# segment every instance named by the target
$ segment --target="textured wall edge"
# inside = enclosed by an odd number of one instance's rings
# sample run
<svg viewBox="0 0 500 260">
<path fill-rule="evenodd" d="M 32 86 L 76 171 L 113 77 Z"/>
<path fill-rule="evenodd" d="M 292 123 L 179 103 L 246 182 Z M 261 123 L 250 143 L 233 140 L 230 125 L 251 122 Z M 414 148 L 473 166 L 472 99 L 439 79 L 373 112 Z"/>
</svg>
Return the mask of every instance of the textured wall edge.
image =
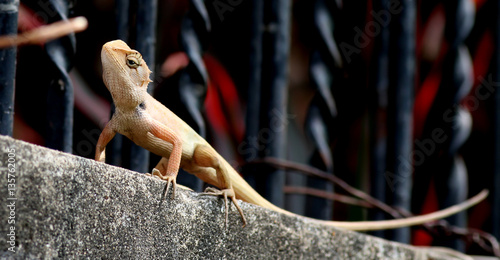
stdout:
<svg viewBox="0 0 500 260">
<path fill-rule="evenodd" d="M 226 258 L 230 259 L 247 258 L 263 259 L 274 258 L 297 259 L 419 259 L 425 251 L 414 247 L 387 241 L 363 234 L 319 225 L 300 218 L 287 216 L 249 204 L 240 202 L 249 223 L 245 228 L 241 228 L 241 220 L 234 207 L 231 207 L 228 228 L 224 226 L 224 208 L 222 199 L 178 189 L 175 200 L 168 198 L 160 204 L 160 196 L 165 184 L 159 180 L 121 168 L 108 165 L 84 158 L 34 145 L 0 135 L 0 167 L 1 171 L 0 186 L 0 258 L 14 259 L 27 258 L 78 258 L 82 257 L 99 258 Z M 10 239 L 15 239 L 15 245 L 11 245 Z"/>
</svg>

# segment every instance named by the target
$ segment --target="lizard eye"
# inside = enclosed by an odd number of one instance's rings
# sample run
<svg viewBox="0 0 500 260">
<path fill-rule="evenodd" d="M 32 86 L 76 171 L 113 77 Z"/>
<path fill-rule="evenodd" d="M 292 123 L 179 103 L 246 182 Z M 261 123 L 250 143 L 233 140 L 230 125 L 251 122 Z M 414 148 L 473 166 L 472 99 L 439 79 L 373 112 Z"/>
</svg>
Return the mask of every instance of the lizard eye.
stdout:
<svg viewBox="0 0 500 260">
<path fill-rule="evenodd" d="M 128 57 L 127 60 L 127 65 L 131 68 L 137 68 L 141 65 L 140 64 L 139 60 L 135 57 Z"/>
</svg>

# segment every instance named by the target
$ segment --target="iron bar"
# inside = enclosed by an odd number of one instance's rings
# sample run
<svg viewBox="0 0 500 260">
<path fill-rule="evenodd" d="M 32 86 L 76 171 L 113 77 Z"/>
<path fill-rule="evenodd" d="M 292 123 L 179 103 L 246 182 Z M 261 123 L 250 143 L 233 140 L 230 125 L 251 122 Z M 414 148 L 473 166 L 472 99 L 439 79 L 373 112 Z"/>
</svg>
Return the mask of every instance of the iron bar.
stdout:
<svg viewBox="0 0 500 260">
<path fill-rule="evenodd" d="M 469 92 L 472 87 L 473 81 L 472 77 L 473 71 L 471 57 L 464 42 L 472 29 L 474 22 L 475 12 L 474 3 L 470 0 L 444 0 L 447 22 L 445 33 L 449 46 L 449 50 L 443 64 L 443 80 L 439 90 L 443 89 L 443 98 L 435 100 L 448 106 L 440 111 L 445 121 L 450 120 L 449 124 L 444 129 L 450 137 L 444 149 L 445 159 L 437 161 L 436 168 L 442 170 L 434 175 L 439 206 L 444 208 L 464 201 L 467 197 L 468 189 L 467 170 L 465 164 L 459 154 L 459 149 L 465 142 L 469 136 L 471 129 L 471 117 L 469 111 L 460 106 L 460 102 Z M 467 227 L 467 215 L 465 211 L 446 218 L 450 224 L 460 227 Z M 450 247 L 462 251 L 466 250 L 464 242 L 456 239 L 443 242 L 438 242 L 437 245 Z M 451 110 L 451 116 L 446 115 Z M 442 93 L 438 91 L 438 97 Z"/>
<path fill-rule="evenodd" d="M 310 77 L 312 85 L 316 88 L 316 92 L 309 108 L 305 127 L 316 147 L 310 159 L 310 164 L 318 168 L 333 174 L 334 169 L 333 160 L 333 153 L 330 146 L 333 136 L 337 114 L 336 104 L 332 92 L 335 75 L 342 66 L 342 59 L 334 37 L 334 21 L 332 15 L 334 6 L 332 2 L 329 4 L 323 0 L 318 0 L 313 2 L 313 10 L 312 17 L 315 30 L 315 39 L 313 42 L 315 49 L 311 56 L 310 65 Z M 333 211 L 333 202 L 331 201 L 316 197 L 308 196 L 306 206 L 306 215 L 312 217 L 322 219 L 332 219 Z M 334 191 L 333 184 L 324 181 L 313 177 L 308 177 L 308 186 L 330 192 Z"/>
<path fill-rule="evenodd" d="M 460 102 L 469 92 L 473 84 L 472 73 L 472 63 L 470 55 L 464 42 L 471 30 L 474 22 L 474 4 L 468 0 L 443 0 L 446 19 L 445 38 L 447 42 L 447 51 L 442 64 L 442 80 L 424 126 L 422 139 L 418 141 L 419 152 L 424 156 L 418 161 L 415 157 L 416 172 L 414 196 L 422 198 L 426 195 L 430 181 L 434 178 L 439 207 L 444 208 L 466 200 L 468 191 L 467 170 L 463 161 L 458 152 L 460 148 L 467 139 L 471 130 L 471 117 L 468 111 L 460 106 Z M 466 226 L 466 212 L 461 212 L 445 219 L 455 226 L 462 227 Z M 437 245 L 450 247 L 459 250 L 464 251 L 464 243 L 458 240 L 451 240 L 444 242 L 439 241 Z M 421 205 L 417 204 L 415 209 L 420 209 Z"/>
<path fill-rule="evenodd" d="M 286 106 L 288 86 L 288 59 L 290 47 L 290 24 L 291 0 L 273 0 L 262 2 L 263 15 L 254 18 L 262 18 L 253 22 L 261 25 L 256 33 L 261 33 L 262 48 L 261 52 L 262 62 L 261 61 L 259 104 L 249 104 L 249 106 L 258 106 L 258 120 L 253 122 L 247 122 L 253 130 L 247 129 L 247 138 L 257 138 L 257 157 L 271 156 L 281 158 L 286 157 L 286 148 L 285 144 L 286 138 Z M 261 186 L 257 188 L 262 195 L 278 206 L 284 206 L 284 195 L 282 191 L 285 183 L 284 170 L 266 167 L 258 169 L 249 175 L 259 175 L 254 177 Z M 249 133 L 258 134 L 252 137 Z M 256 114 L 248 116 L 255 118 Z M 251 93 L 256 89 L 249 89 Z M 252 108 L 254 113 L 257 109 Z"/>
<path fill-rule="evenodd" d="M 381 201 L 386 201 L 386 194 L 387 190 L 386 181 L 387 139 L 387 116 L 388 94 L 389 75 L 388 71 L 389 57 L 389 29 L 387 20 L 378 21 L 380 28 L 380 33 L 374 36 L 374 40 L 373 52 L 370 71 L 370 81 L 369 91 L 372 98 L 369 103 L 370 119 L 370 184 L 371 182 L 370 190 L 373 197 Z M 373 0 L 373 5 L 372 20 L 375 15 L 382 16 L 378 14 L 389 14 L 389 0 Z M 386 219 L 386 213 L 379 211 L 370 211 L 370 219 L 375 220 L 382 220 Z M 383 238 L 385 231 L 374 231 L 370 233 Z"/>
<path fill-rule="evenodd" d="M 248 93 L 246 119 L 245 140 L 243 143 L 246 147 L 241 146 L 239 151 L 247 162 L 251 162 L 258 158 L 259 145 L 258 138 L 260 127 L 260 111 L 262 82 L 262 65 L 263 59 L 262 46 L 263 10 L 264 0 L 255 0 L 251 2 L 251 19 L 249 55 L 249 66 Z M 259 172 L 260 167 L 256 165 L 249 165 L 243 169 L 243 175 L 246 181 L 259 192 L 263 192 L 258 179 L 259 175 L 253 173 Z"/>
<path fill-rule="evenodd" d="M 72 59 L 76 51 L 76 39 L 74 33 L 66 36 L 46 43 L 44 48 L 53 66 L 51 72 L 54 75 L 48 88 L 47 99 L 47 126 L 46 145 L 47 147 L 71 153 L 73 142 L 73 123 L 74 95 L 73 86 L 68 74 L 72 67 Z M 61 20 L 67 20 L 69 12 L 69 3 L 65 1 L 49 0 L 45 5 L 39 4 L 36 6 L 46 12 L 51 12 L 47 15 L 49 23 Z"/>
<path fill-rule="evenodd" d="M 208 38 L 211 30 L 211 22 L 204 2 L 200 0 L 191 0 L 189 3 L 189 8 L 188 12 L 183 19 L 181 24 L 180 41 L 180 46 L 186 53 L 190 61 L 187 67 L 181 71 L 179 78 L 179 99 L 187 111 L 184 115 L 183 118 L 189 125 L 203 137 L 206 137 L 206 128 L 202 113 L 207 90 L 207 72 L 203 61 L 202 56 L 207 47 L 209 40 Z M 183 174 L 178 177 L 179 182 L 188 186 L 196 190 L 201 190 L 203 182 L 191 174 Z"/>
<path fill-rule="evenodd" d="M 411 153 L 412 149 L 413 117 L 413 108 L 415 77 L 415 57 L 416 5 L 415 1 L 409 0 L 401 0 L 399 11 L 393 12 L 389 26 L 390 32 L 389 74 L 388 105 L 388 114 L 387 136 L 392 137 L 387 140 L 387 174 L 392 175 L 392 182 L 389 182 L 389 200 L 393 200 L 390 205 L 410 211 L 411 201 L 412 180 Z M 410 228 L 403 228 L 390 231 L 388 236 L 393 240 L 405 243 L 410 243 Z"/>
<path fill-rule="evenodd" d="M 492 233 L 496 238 L 500 240 L 500 158 L 500 92 L 497 86 L 494 93 L 494 143 L 494 158 L 493 156 L 494 169 L 493 176 L 494 180 L 492 192 L 492 213 L 491 217 Z M 494 46 L 495 46 L 493 62 L 493 82 L 500 82 L 500 15 L 496 15 L 495 25 L 493 26 L 494 30 Z M 496 14 L 500 14 L 500 0 L 495 1 Z"/>
<path fill-rule="evenodd" d="M 15 77 L 16 71 L 16 61 L 17 47 L 13 47 L 0 49 L 0 127 L 0 134 L 12 136 L 13 132 L 14 110 Z M 0 0 L 0 36 L 15 34 L 17 33 L 17 26 L 19 1 L 13 0 Z"/>
<path fill-rule="evenodd" d="M 115 2 L 116 28 L 117 32 L 116 34 L 117 38 L 127 42 L 129 41 L 129 37 L 130 23 L 129 25 L 130 17 L 130 0 L 116 0 Z"/>
</svg>

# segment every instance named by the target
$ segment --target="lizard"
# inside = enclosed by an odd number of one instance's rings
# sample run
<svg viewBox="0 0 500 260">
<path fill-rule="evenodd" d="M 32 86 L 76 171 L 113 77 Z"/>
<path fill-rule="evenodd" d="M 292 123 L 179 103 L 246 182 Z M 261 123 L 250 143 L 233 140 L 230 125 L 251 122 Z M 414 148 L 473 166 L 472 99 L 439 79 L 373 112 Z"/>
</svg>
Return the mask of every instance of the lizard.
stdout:
<svg viewBox="0 0 500 260">
<path fill-rule="evenodd" d="M 102 48 L 101 55 L 103 74 L 103 80 L 111 95 L 116 108 L 112 117 L 102 131 L 96 145 L 95 161 L 105 162 L 105 148 L 109 141 L 118 133 L 122 134 L 138 145 L 162 157 L 157 165 L 152 171 L 151 176 L 158 177 L 166 182 L 165 195 L 172 185 L 172 198 L 175 198 L 176 178 L 180 168 L 208 183 L 221 189 L 207 189 L 204 194 L 223 196 L 225 204 L 225 220 L 227 226 L 228 216 L 228 198 L 232 201 L 241 216 L 244 227 L 247 223 L 243 211 L 238 203 L 237 198 L 244 201 L 288 215 L 304 217 L 280 208 L 265 199 L 247 183 L 233 167 L 203 138 L 199 135 L 185 122 L 165 106 L 150 95 L 147 91 L 148 86 L 151 81 L 149 77 L 151 72 L 139 52 L 130 48 L 126 43 L 120 40 L 116 40 L 105 43 Z M 400 219 L 376 221 L 361 221 L 357 222 L 308 219 L 325 225 L 352 230 L 363 231 L 387 229 L 391 229 L 421 224 L 443 218 L 466 209 L 478 203 L 487 196 L 489 191 L 485 190 L 477 195 L 461 203 L 442 210 L 424 215 Z"/>
</svg>

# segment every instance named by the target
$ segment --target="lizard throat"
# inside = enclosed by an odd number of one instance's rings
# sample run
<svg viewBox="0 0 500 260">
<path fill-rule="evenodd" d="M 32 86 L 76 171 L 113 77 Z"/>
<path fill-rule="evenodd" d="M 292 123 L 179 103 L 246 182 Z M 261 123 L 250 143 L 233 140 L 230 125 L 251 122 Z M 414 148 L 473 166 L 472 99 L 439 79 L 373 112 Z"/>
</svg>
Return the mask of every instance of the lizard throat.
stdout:
<svg viewBox="0 0 500 260">
<path fill-rule="evenodd" d="M 130 81 L 130 80 L 126 78 L 114 77 L 112 73 L 104 73 L 104 82 L 111 94 L 115 106 L 125 109 L 129 108 L 131 109 L 136 107 L 145 101 L 145 95 L 147 92 L 147 88 L 137 86 Z"/>
<path fill-rule="evenodd" d="M 132 92 L 111 91 L 111 93 L 115 106 L 119 107 L 123 109 L 129 108 L 130 109 L 134 109 L 142 104 L 144 104 L 145 100 L 142 93 Z"/>
</svg>

